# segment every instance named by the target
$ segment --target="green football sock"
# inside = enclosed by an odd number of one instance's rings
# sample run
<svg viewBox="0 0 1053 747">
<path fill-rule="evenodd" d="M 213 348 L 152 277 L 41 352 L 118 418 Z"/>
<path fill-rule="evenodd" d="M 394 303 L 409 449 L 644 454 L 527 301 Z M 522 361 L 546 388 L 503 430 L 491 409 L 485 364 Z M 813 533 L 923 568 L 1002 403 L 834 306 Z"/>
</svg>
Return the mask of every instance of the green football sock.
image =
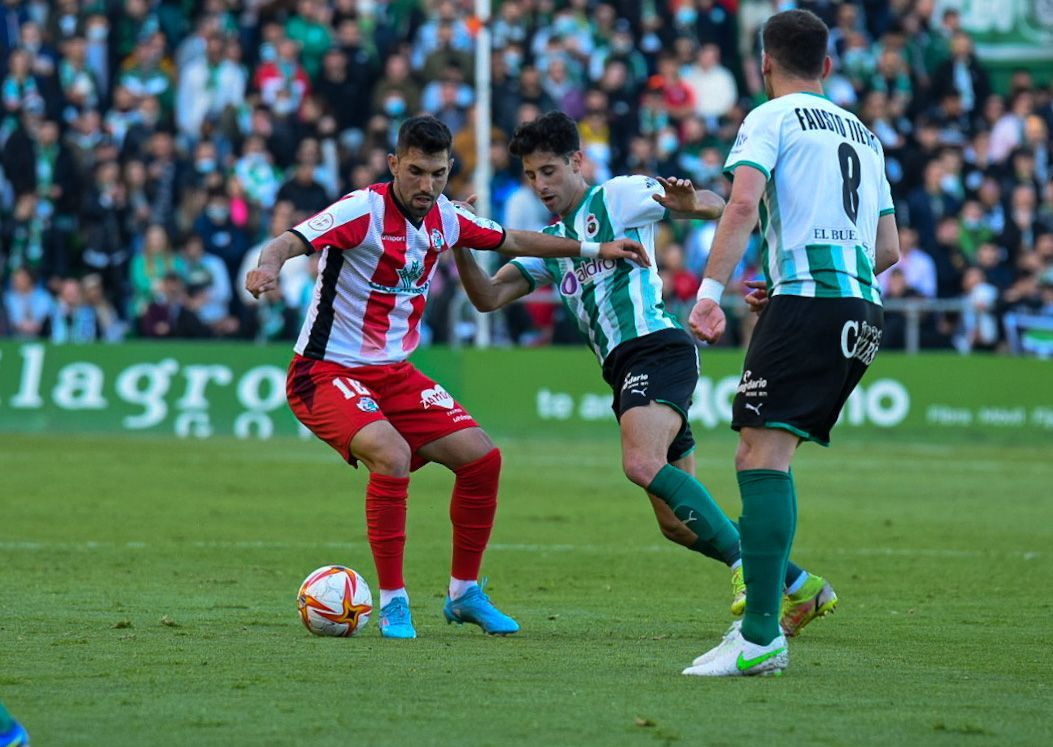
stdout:
<svg viewBox="0 0 1053 747">
<path fill-rule="evenodd" d="M 738 475 L 743 511 L 740 521 L 743 568 L 747 591 L 746 608 L 741 630 L 743 637 L 759 645 L 767 645 L 779 635 L 779 621 L 787 559 L 793 536 L 793 490 L 791 476 L 786 472 L 762 469 L 741 471 Z"/>
<path fill-rule="evenodd" d="M 788 559 L 786 572 L 784 580 L 784 586 L 789 587 L 800 578 L 801 574 L 806 573 L 805 570 Z M 795 494 L 794 511 L 794 535 L 796 527 L 796 496 Z M 738 523 L 732 521 L 733 527 L 741 533 Z"/>
<path fill-rule="evenodd" d="M 6 732 L 12 728 L 14 723 L 13 719 L 7 711 L 2 703 L 0 703 L 0 734 Z"/>
<path fill-rule="evenodd" d="M 740 552 L 738 532 L 733 524 L 714 501 L 703 485 L 686 472 L 668 464 L 661 469 L 647 488 L 648 492 L 658 497 L 670 506 L 674 513 L 699 539 L 692 548 L 729 565 L 737 560 Z"/>
</svg>

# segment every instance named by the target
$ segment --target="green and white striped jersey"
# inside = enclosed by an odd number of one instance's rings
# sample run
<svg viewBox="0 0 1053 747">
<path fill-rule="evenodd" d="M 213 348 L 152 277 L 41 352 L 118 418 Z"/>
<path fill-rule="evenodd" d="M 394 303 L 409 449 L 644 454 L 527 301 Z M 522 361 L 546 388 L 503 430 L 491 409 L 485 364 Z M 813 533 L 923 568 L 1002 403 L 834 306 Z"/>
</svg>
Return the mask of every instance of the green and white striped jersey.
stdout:
<svg viewBox="0 0 1053 747">
<path fill-rule="evenodd" d="M 879 216 L 894 212 L 881 142 L 851 113 L 818 94 L 800 92 L 778 97 L 752 110 L 744 121 L 723 170 L 728 174 L 745 165 L 760 170 L 768 179 L 760 209 L 762 267 L 770 295 L 790 295 L 810 297 L 856 297 L 880 304 L 880 292 L 874 272 L 876 238 Z"/>
<path fill-rule="evenodd" d="M 641 267 L 628 261 L 578 258 L 547 259 L 523 257 L 511 260 L 533 288 L 555 283 L 565 307 L 576 319 L 580 329 L 601 362 L 621 343 L 650 333 L 681 326 L 666 310 L 662 298 L 662 283 L 655 266 Z M 643 176 L 621 176 L 590 188 L 578 206 L 562 222 L 543 228 L 544 233 L 586 241 L 606 242 L 619 238 L 635 239 L 646 248 L 653 263 L 656 222 L 665 217 L 665 208 L 653 199 L 652 195 L 664 193 L 661 185 L 653 179 Z"/>
</svg>

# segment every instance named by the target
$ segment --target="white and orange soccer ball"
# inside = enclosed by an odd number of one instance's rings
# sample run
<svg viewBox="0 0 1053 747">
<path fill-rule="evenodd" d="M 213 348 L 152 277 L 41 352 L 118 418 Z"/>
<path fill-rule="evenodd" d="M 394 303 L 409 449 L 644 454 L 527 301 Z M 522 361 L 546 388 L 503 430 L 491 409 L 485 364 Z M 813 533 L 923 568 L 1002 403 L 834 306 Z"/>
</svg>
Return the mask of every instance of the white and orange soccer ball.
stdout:
<svg viewBox="0 0 1053 747">
<path fill-rule="evenodd" d="M 372 596 L 367 582 L 353 569 L 337 565 L 328 565 L 314 570 L 301 584 L 297 598 L 297 606 L 304 626 L 312 633 L 322 636 L 350 637 L 356 634 L 366 626 L 372 612 Z"/>
</svg>

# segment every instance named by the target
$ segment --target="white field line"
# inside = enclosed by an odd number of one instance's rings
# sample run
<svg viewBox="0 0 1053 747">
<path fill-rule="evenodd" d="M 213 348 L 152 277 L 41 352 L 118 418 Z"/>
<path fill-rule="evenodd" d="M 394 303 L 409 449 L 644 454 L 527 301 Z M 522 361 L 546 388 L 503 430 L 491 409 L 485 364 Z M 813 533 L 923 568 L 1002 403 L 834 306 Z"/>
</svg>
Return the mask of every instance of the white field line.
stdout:
<svg viewBox="0 0 1053 747">
<path fill-rule="evenodd" d="M 72 542 L 0 541 L 0 551 L 62 551 L 169 550 L 187 548 L 229 550 L 339 549 L 362 549 L 367 547 L 366 542 L 251 541 L 209 541 L 149 543 L 136 541 L 126 542 L 92 541 Z M 869 557 L 879 556 L 898 557 L 956 558 L 1004 557 L 1030 560 L 1044 556 L 1040 551 L 988 551 L 941 548 L 897 548 L 885 547 L 863 548 L 823 548 L 815 551 L 805 547 L 794 549 L 804 555 L 812 554 Z M 680 552 L 671 544 L 634 546 L 582 544 L 492 543 L 488 549 L 498 552 L 567 553 L 608 554 Z"/>
</svg>

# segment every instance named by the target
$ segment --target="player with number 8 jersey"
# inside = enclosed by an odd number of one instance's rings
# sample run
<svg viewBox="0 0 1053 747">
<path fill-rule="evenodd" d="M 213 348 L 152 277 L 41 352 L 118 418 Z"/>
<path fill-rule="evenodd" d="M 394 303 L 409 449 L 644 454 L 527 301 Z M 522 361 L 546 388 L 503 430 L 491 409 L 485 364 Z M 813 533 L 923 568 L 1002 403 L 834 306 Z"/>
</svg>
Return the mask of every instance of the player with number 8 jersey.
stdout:
<svg viewBox="0 0 1053 747">
<path fill-rule="evenodd" d="M 270 242 L 262 250 L 259 267 L 248 274 L 245 287 L 255 295 L 276 289 L 281 266 L 289 257 L 308 252 L 322 252 L 318 276 L 287 379 L 287 400 L 298 419 L 353 466 L 363 462 L 370 472 L 366 493 L 366 525 L 380 586 L 380 633 L 387 638 L 416 638 L 403 573 L 406 507 L 410 472 L 429 462 L 441 463 L 456 474 L 450 508 L 453 536 L 451 580 L 444 612 L 447 621 L 477 623 L 486 633 L 504 635 L 518 631 L 518 623 L 495 608 L 478 585 L 479 570 L 495 516 L 501 457 L 493 442 L 449 392 L 406 360 L 421 341 L 420 327 L 436 262 L 449 248 L 462 247 L 544 257 L 584 256 L 649 261 L 638 241 L 580 242 L 536 233 L 508 230 L 457 205 L 442 195 L 451 168 L 449 128 L 432 116 L 410 118 L 400 128 L 396 152 L 388 157 L 394 181 L 353 192 Z"/>
</svg>

